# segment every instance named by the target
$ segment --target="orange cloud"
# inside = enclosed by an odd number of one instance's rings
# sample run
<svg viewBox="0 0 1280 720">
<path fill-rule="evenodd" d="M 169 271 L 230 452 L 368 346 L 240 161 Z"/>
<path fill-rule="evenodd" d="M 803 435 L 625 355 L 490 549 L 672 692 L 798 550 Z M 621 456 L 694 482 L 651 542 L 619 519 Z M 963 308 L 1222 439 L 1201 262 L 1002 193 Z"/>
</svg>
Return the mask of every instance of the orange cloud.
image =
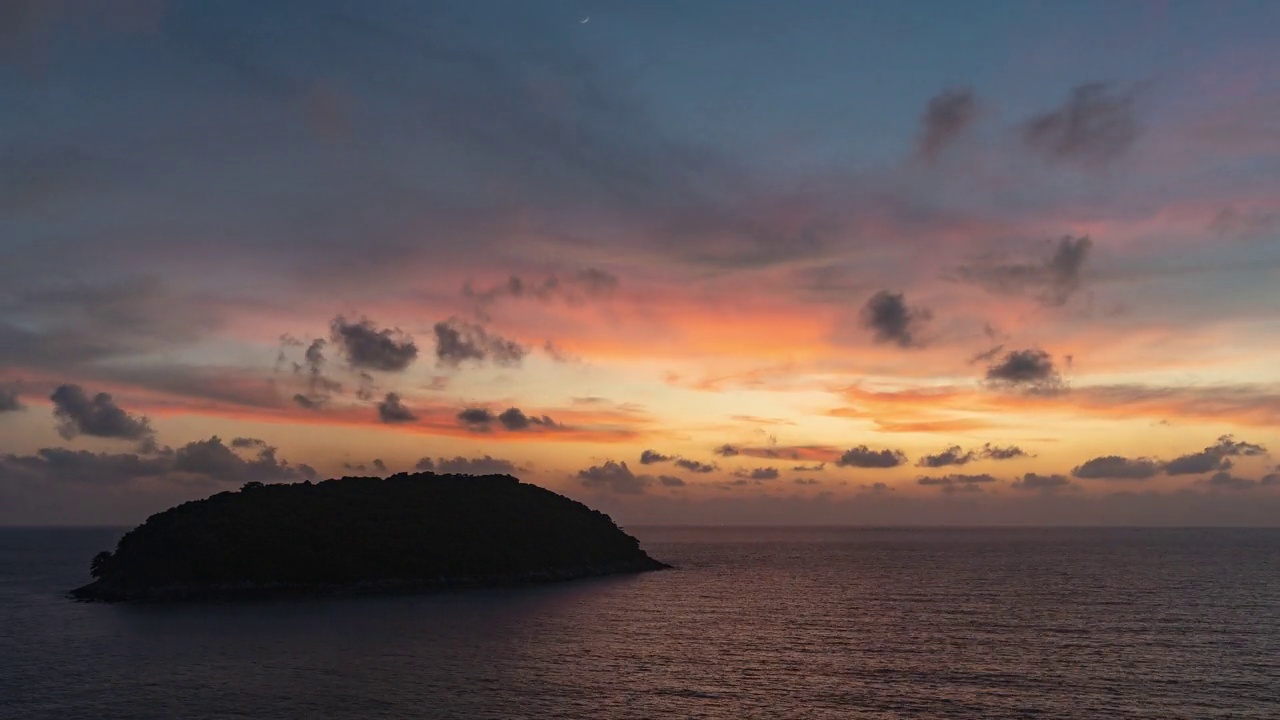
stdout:
<svg viewBox="0 0 1280 720">
<path fill-rule="evenodd" d="M 1262 427 L 1280 426 L 1280 387 L 1269 385 L 1229 385 L 1190 387 L 1161 387 L 1132 384 L 1086 386 L 1051 395 L 992 391 L 978 387 L 947 387 L 890 391 L 872 391 L 856 386 L 844 387 L 840 393 L 853 405 L 827 410 L 829 416 L 872 420 L 887 428 L 937 425 L 945 429 L 948 423 L 957 423 L 952 429 L 962 429 L 966 422 L 1007 424 L 994 419 L 1013 411 L 1029 414 L 1044 412 L 1114 418 L 1150 417 L 1223 422 Z M 962 412 L 970 417 L 955 417 Z"/>
</svg>

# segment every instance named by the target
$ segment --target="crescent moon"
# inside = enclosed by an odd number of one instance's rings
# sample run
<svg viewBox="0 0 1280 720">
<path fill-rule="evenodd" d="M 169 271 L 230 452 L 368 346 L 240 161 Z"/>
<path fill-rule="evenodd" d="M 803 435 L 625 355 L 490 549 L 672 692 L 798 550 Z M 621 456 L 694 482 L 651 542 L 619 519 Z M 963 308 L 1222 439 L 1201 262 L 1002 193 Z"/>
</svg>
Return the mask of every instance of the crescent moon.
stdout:
<svg viewBox="0 0 1280 720">
<path fill-rule="evenodd" d="M 579 21 L 581 25 L 582 24 L 585 24 L 589 22 L 590 18 L 591 17 L 587 16 L 585 17 Z"/>
</svg>

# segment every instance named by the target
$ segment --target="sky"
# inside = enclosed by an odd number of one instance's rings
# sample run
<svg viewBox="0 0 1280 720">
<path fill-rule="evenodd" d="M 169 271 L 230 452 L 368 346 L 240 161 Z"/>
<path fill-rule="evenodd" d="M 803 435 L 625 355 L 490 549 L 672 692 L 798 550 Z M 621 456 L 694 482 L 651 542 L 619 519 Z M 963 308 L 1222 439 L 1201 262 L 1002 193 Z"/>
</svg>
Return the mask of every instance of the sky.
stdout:
<svg viewBox="0 0 1280 720">
<path fill-rule="evenodd" d="M 1027 525 L 1280 525 L 1280 104 L 1280 4 L 1272 2 L 595 2 L 0 0 L 0 524 L 133 524 L 176 503 L 260 483 L 415 471 L 508 472 L 606 511 L 622 524 Z"/>
</svg>

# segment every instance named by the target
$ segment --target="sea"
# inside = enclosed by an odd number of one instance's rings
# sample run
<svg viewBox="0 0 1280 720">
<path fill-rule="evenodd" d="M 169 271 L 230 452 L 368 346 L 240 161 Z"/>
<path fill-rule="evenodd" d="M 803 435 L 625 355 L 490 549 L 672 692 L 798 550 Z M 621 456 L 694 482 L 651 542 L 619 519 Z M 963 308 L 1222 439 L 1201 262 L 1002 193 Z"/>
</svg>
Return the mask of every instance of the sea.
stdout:
<svg viewBox="0 0 1280 720">
<path fill-rule="evenodd" d="M 1280 718 L 1280 531 L 1246 529 L 1030 529 L 628 528 L 654 557 L 675 565 L 675 570 L 550 585 L 403 596 L 198 604 L 112 605 L 70 602 L 64 592 L 87 581 L 87 563 L 96 552 L 112 547 L 123 529 L 0 529 L 0 719 L 131 718 L 798 718 L 1151 718 Z"/>
</svg>

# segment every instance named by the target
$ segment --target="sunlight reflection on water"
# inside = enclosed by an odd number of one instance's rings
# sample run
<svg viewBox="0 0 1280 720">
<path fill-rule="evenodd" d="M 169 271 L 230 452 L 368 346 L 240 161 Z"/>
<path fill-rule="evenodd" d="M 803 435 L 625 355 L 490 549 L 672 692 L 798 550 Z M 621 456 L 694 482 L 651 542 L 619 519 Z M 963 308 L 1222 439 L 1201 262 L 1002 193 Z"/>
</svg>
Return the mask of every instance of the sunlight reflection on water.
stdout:
<svg viewBox="0 0 1280 720">
<path fill-rule="evenodd" d="M 113 542 L 117 531 L 0 529 L 0 717 L 129 717 L 530 718 L 556 717 L 1131 718 L 1280 717 L 1280 533 L 1272 531 L 1050 530 L 764 530 L 631 528 L 655 557 L 679 566 L 672 571 L 529 588 L 341 600 L 146 606 L 75 604 L 60 594 L 83 580 L 87 558 Z"/>
</svg>

